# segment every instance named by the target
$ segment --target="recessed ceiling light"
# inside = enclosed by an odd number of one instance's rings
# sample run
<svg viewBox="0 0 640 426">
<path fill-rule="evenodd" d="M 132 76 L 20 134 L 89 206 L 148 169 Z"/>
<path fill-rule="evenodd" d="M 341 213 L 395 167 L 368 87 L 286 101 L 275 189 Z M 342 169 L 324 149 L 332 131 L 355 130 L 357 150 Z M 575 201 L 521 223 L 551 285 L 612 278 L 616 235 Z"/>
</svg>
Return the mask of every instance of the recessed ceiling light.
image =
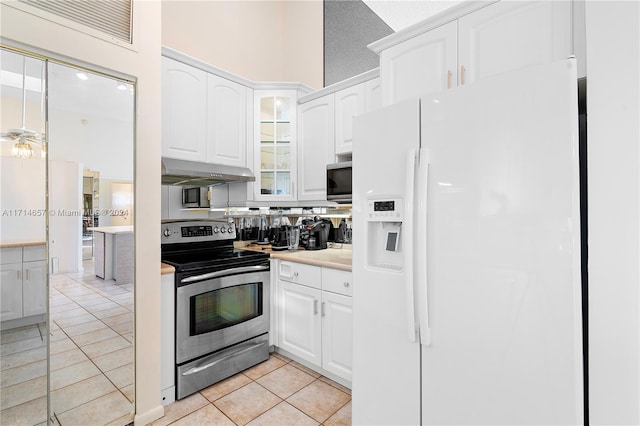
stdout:
<svg viewBox="0 0 640 426">
<path fill-rule="evenodd" d="M 84 73 L 83 72 L 79 72 L 77 73 L 76 74 L 77 78 L 79 78 L 81 80 L 88 80 L 88 76 Z"/>
</svg>

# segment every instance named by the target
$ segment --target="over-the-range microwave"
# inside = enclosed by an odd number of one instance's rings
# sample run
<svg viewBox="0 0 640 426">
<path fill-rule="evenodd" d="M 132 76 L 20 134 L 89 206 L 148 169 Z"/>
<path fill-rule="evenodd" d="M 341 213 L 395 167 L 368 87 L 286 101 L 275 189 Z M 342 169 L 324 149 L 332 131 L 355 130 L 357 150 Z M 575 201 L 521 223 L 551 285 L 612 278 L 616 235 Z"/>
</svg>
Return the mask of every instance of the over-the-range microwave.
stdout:
<svg viewBox="0 0 640 426">
<path fill-rule="evenodd" d="M 350 204 L 352 201 L 352 164 L 351 160 L 346 162 L 343 162 L 327 165 L 326 193 L 328 201 L 333 201 L 339 203 Z"/>
<path fill-rule="evenodd" d="M 182 208 L 209 208 L 210 202 L 209 187 L 183 187 L 182 192 Z"/>
</svg>

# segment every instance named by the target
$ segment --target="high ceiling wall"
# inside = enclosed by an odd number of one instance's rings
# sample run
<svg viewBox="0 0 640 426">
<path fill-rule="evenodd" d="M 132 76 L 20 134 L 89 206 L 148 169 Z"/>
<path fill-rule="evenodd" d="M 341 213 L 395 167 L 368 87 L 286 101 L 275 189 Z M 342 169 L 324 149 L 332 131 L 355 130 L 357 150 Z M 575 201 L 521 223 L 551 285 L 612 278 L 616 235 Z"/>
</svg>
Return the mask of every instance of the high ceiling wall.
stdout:
<svg viewBox="0 0 640 426">
<path fill-rule="evenodd" d="M 379 56 L 368 49 L 367 45 L 392 33 L 394 31 L 362 1 L 337 1 L 324 1 L 324 84 L 329 85 L 378 67 L 379 63 Z"/>
<path fill-rule="evenodd" d="M 162 44 L 245 78 L 256 81 L 294 81 L 304 83 L 314 88 L 321 88 L 323 83 L 323 31 L 322 0 L 296 1 L 186 1 L 162 0 Z"/>
</svg>

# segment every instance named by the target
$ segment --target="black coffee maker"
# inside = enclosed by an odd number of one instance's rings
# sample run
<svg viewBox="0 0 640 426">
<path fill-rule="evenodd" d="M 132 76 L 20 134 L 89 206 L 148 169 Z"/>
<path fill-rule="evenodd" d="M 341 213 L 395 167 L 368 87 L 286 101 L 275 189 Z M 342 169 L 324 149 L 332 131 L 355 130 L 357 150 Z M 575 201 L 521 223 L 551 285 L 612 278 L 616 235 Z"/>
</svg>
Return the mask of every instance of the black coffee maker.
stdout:
<svg viewBox="0 0 640 426">
<path fill-rule="evenodd" d="M 288 249 L 287 230 L 288 226 L 279 226 L 270 228 L 269 241 L 270 241 L 272 250 L 283 250 Z"/>
<path fill-rule="evenodd" d="M 327 243 L 335 238 L 335 232 L 331 220 L 323 218 L 315 217 L 313 222 L 307 224 L 306 227 L 307 235 L 304 241 L 306 250 L 319 250 L 327 248 Z"/>
</svg>

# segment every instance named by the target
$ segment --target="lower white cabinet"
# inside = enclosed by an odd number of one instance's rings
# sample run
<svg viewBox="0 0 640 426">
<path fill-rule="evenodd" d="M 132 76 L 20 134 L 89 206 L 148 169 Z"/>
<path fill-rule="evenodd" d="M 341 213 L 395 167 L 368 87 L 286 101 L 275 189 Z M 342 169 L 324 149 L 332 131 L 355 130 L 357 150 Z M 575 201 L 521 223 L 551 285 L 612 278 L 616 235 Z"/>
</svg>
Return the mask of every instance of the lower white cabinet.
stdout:
<svg viewBox="0 0 640 426">
<path fill-rule="evenodd" d="M 322 368 L 335 374 L 349 381 L 352 379 L 353 330 L 352 323 L 353 319 L 352 298 L 347 296 L 323 291 L 321 308 L 322 318 Z"/>
<path fill-rule="evenodd" d="M 278 335 L 277 346 L 291 354 L 341 378 L 350 382 L 352 373 L 352 338 L 353 328 L 352 321 L 351 272 L 339 271 L 327 268 L 282 261 L 279 266 L 278 287 Z M 327 292 L 325 288 L 333 290 Z"/>
<path fill-rule="evenodd" d="M 16 319 L 22 317 L 22 263 L 0 264 L 0 321 Z"/>
<path fill-rule="evenodd" d="M 321 366 L 321 347 L 322 343 L 321 324 L 319 312 L 321 296 L 321 290 L 285 281 L 280 281 L 280 330 L 278 343 L 281 348 L 299 357 L 316 365 Z"/>
<path fill-rule="evenodd" d="M 22 316 L 25 317 L 42 314 L 46 313 L 46 297 L 47 299 L 46 284 L 47 267 L 45 260 L 24 262 L 22 266 L 23 274 L 22 286 L 23 302 L 23 309 Z"/>
<path fill-rule="evenodd" d="M 6 248 L 0 249 L 0 296 L 0 321 L 15 320 L 36 315 L 44 314 L 46 310 L 46 283 L 47 269 L 45 259 L 45 245 L 40 246 L 33 246 Z"/>
</svg>

